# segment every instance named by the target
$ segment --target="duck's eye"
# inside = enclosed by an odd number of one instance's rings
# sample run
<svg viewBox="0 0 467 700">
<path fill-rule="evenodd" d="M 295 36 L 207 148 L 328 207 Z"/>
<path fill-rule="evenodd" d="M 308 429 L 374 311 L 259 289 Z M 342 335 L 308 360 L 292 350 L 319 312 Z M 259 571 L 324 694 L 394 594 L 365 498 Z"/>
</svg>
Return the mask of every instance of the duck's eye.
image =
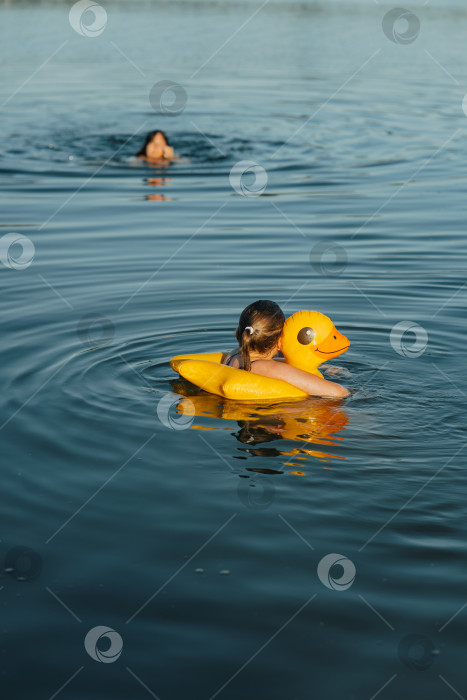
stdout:
<svg viewBox="0 0 467 700">
<path fill-rule="evenodd" d="M 298 342 L 303 345 L 307 345 L 311 343 L 315 336 L 315 332 L 312 328 L 308 327 L 304 327 L 298 332 L 297 337 Z"/>
</svg>

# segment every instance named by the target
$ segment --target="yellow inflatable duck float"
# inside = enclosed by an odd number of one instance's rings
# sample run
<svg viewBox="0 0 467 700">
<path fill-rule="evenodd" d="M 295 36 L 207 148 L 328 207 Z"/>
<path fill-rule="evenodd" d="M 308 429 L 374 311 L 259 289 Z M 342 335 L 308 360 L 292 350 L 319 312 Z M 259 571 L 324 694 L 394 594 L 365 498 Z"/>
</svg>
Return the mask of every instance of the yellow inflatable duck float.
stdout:
<svg viewBox="0 0 467 700">
<path fill-rule="evenodd" d="M 242 401 L 263 400 L 267 401 L 306 397 L 307 393 L 282 380 L 266 377 L 222 364 L 226 353 L 218 352 L 175 356 L 169 361 L 172 369 L 201 389 L 213 394 L 227 398 Z M 318 368 L 324 361 L 336 357 L 346 351 L 350 345 L 349 340 L 338 331 L 328 317 L 318 311 L 301 311 L 294 314 L 286 320 L 281 337 L 282 351 L 287 363 L 317 376 L 323 377 Z"/>
<path fill-rule="evenodd" d="M 281 338 L 282 352 L 288 364 L 320 377 L 324 377 L 318 368 L 324 361 L 338 356 L 347 350 L 350 345 L 349 340 L 336 329 L 330 318 L 317 311 L 299 311 L 287 319 L 284 325 Z"/>
</svg>

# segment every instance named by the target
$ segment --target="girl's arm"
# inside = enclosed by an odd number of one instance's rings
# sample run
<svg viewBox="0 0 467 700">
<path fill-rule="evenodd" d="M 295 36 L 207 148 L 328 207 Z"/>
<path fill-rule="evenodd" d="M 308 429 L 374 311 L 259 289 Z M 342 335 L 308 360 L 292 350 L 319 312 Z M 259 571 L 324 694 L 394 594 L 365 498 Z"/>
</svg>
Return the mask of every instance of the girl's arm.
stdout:
<svg viewBox="0 0 467 700">
<path fill-rule="evenodd" d="M 346 388 L 338 384 L 316 376 L 305 371 L 284 363 L 271 360 L 256 360 L 252 366 L 251 371 L 254 373 L 269 377 L 283 380 L 304 391 L 309 395 L 338 398 L 348 396 L 349 392 Z"/>
</svg>

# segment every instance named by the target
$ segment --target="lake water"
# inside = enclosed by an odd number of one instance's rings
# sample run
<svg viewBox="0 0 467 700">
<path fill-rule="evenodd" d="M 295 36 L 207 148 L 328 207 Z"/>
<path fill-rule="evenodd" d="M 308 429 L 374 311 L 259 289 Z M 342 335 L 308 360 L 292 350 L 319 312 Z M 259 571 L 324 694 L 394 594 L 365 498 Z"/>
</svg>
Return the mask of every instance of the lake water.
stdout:
<svg viewBox="0 0 467 700">
<path fill-rule="evenodd" d="M 213 700 L 245 698 L 358 700 L 467 697 L 465 624 L 467 619 L 466 390 L 465 370 L 467 119 L 462 106 L 466 90 L 465 5 L 433 0 L 396 19 L 389 6 L 372 2 L 143 2 L 126 0 L 84 13 L 64 2 L 3 2 L 0 6 L 2 235 L 0 242 L 2 504 L 0 522 L 1 679 L 6 698 Z M 351 397 L 338 403 L 321 399 L 247 407 L 201 393 L 172 373 L 167 360 L 175 354 L 232 349 L 240 310 L 256 298 L 273 298 L 289 315 L 300 309 L 317 309 L 330 316 L 352 345 L 334 364 L 347 370 Z M 168 167 L 151 167 L 132 158 L 150 129 L 165 129 L 180 158 Z"/>
</svg>

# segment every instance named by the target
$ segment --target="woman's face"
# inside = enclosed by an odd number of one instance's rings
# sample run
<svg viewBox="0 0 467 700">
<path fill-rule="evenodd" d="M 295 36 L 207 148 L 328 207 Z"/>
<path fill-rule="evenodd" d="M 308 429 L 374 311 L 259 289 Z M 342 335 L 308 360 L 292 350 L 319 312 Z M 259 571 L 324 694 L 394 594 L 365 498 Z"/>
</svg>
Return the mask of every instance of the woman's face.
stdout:
<svg viewBox="0 0 467 700">
<path fill-rule="evenodd" d="M 168 146 L 166 140 L 161 132 L 157 132 L 151 142 L 146 147 L 146 157 L 150 160 L 171 160 L 174 156 L 174 152 L 172 147 Z"/>
</svg>

